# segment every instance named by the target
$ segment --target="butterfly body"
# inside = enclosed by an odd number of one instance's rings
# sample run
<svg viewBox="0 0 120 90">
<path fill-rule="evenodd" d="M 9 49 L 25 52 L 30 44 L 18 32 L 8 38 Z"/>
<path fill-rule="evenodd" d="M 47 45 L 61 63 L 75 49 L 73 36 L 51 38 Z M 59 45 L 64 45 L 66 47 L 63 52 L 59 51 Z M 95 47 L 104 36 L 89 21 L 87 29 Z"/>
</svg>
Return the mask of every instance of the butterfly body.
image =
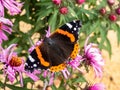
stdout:
<svg viewBox="0 0 120 90">
<path fill-rule="evenodd" d="M 67 23 L 58 29 L 51 35 L 49 37 L 45 37 L 40 45 L 36 47 L 35 48 L 28 57 L 28 61 L 27 59 L 25 66 L 25 69 L 31 72 L 35 69 L 51 69 L 51 71 L 58 71 L 54 69 L 63 69 L 63 67 L 65 67 L 64 63 L 66 62 L 73 52 L 74 50 L 75 52 L 77 51 L 73 49 L 75 49 L 78 38 L 78 28 L 82 27 L 81 26 L 81 25 L 80 21 L 73 21 L 69 23 Z"/>
</svg>

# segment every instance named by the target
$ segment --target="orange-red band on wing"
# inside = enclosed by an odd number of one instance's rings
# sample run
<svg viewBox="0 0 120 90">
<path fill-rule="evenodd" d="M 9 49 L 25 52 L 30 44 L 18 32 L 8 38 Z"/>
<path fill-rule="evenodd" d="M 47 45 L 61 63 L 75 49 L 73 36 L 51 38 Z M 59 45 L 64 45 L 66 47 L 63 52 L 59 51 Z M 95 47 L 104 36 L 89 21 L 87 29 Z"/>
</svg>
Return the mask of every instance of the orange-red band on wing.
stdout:
<svg viewBox="0 0 120 90">
<path fill-rule="evenodd" d="M 62 29 L 57 29 L 56 32 L 61 34 L 64 35 L 65 35 L 70 38 L 71 42 L 75 42 L 75 38 L 74 35 L 66 31 L 60 30 Z"/>
<path fill-rule="evenodd" d="M 74 46 L 74 48 L 70 56 L 72 59 L 76 59 L 75 58 L 77 55 L 79 48 L 79 44 L 77 42 Z"/>
<path fill-rule="evenodd" d="M 50 63 L 44 60 L 44 58 L 43 58 L 40 50 L 39 47 L 36 47 L 35 49 L 39 59 L 42 65 L 47 67 L 50 66 Z"/>
<path fill-rule="evenodd" d="M 57 66 L 54 66 L 50 67 L 50 71 L 53 72 L 58 72 L 64 69 L 65 69 L 66 65 L 67 64 L 63 63 Z"/>
</svg>

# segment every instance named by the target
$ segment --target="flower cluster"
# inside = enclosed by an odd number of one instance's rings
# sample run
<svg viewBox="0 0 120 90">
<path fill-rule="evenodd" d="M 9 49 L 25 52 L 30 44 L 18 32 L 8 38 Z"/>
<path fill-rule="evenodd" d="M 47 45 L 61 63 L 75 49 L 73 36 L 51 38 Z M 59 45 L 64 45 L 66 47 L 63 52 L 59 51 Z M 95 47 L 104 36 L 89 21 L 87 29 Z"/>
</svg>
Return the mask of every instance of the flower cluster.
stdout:
<svg viewBox="0 0 120 90">
<path fill-rule="evenodd" d="M 102 70 L 104 65 L 104 61 L 103 59 L 100 51 L 97 44 L 91 43 L 87 45 L 89 37 L 86 39 L 86 40 L 84 48 L 84 52 L 83 55 L 79 55 L 79 53 L 76 57 L 76 58 L 69 60 L 71 61 L 66 62 L 66 67 L 62 70 L 59 71 L 60 73 L 61 71 L 65 79 L 68 79 L 71 74 L 70 73 L 68 69 L 68 67 L 74 69 L 72 70 L 76 70 L 80 71 L 80 73 L 84 74 L 85 72 L 85 70 L 78 68 L 81 67 L 82 62 L 86 62 L 88 66 L 92 66 L 95 72 L 95 76 L 98 77 L 102 77 L 102 74 L 103 70 Z M 49 78 L 48 85 L 52 85 L 55 78 L 55 76 L 56 72 L 50 72 L 48 68 L 48 70 L 43 70 L 39 71 L 44 73 L 40 73 L 42 74 L 44 78 Z M 29 49 L 30 54 L 34 49 L 35 47 L 40 45 L 43 41 L 42 39 L 41 41 L 39 41 L 33 46 Z M 46 30 L 46 37 L 49 37 L 51 35 L 50 30 L 50 26 L 47 32 Z M 100 87 L 95 85 L 97 85 L 96 83 L 93 87 L 91 86 L 89 90 L 99 90 L 99 89 L 91 89 L 93 88 Z M 100 90 L 103 90 L 101 88 Z M 100 86 L 102 86 L 101 84 Z"/>
<path fill-rule="evenodd" d="M 45 86 L 48 86 L 53 85 L 54 80 L 56 76 L 58 73 L 62 73 L 63 77 L 67 80 L 71 75 L 71 70 L 75 71 L 74 70 L 78 71 L 83 74 L 85 74 L 87 70 L 79 68 L 84 64 L 87 64 L 87 66 L 91 66 L 94 69 L 96 78 L 97 77 L 102 77 L 104 62 L 100 51 L 97 44 L 92 43 L 88 44 L 88 42 L 89 36 L 87 39 L 85 43 L 84 48 L 82 54 L 79 49 L 78 52 L 75 58 L 70 58 L 72 57 L 67 58 L 70 60 L 67 60 L 59 67 L 63 69 L 59 69 L 55 72 L 50 69 L 51 68 L 44 70 L 40 69 L 40 70 L 35 69 L 32 73 L 30 72 L 25 70 L 25 60 L 23 57 L 19 57 L 18 53 L 14 50 L 17 48 L 17 44 L 12 44 L 5 48 L 2 47 L 2 44 L 4 40 L 8 40 L 6 33 L 8 34 L 12 34 L 12 30 L 13 24 L 9 19 L 5 18 L 5 13 L 7 13 L 13 16 L 20 13 L 23 5 L 23 3 L 18 2 L 15 0 L 0 0 L 0 61 L 3 67 L 2 68 L 3 74 L 6 78 L 8 80 L 12 83 L 14 83 L 17 79 L 17 77 L 19 77 L 21 86 L 23 87 L 24 86 L 23 79 L 23 74 L 27 75 L 29 77 L 33 80 L 36 81 L 40 79 L 39 76 L 42 75 L 42 76 L 47 83 L 45 83 Z M 69 10 L 67 6 L 64 6 L 64 4 L 62 0 L 52 0 L 53 4 L 58 7 L 59 12 L 64 15 L 67 14 L 68 14 Z M 88 87 L 87 89 L 90 90 L 105 90 L 105 86 L 102 84 L 97 83 L 93 85 Z M 38 46 L 43 42 L 43 39 L 42 39 L 39 41 L 28 50 L 29 54 L 30 53 Z M 75 1 L 77 5 L 81 5 L 86 1 L 84 0 L 75 0 Z M 47 32 L 46 30 L 46 37 L 50 37 L 51 35 L 50 30 L 50 26 Z M 104 14 L 107 12 L 103 9 L 99 12 L 103 12 L 101 13 Z M 119 9 L 120 8 L 116 9 L 117 14 L 119 14 Z M 114 18 L 113 16 L 109 18 Z M 5 10 L 6 8 L 7 12 Z"/>
<path fill-rule="evenodd" d="M 5 15 L 5 7 L 8 11 L 8 14 L 12 15 L 12 16 L 20 13 L 21 11 L 21 9 L 23 5 L 23 3 L 20 3 L 14 0 L 0 0 L 0 61 L 3 65 L 2 71 L 3 69 L 3 75 L 12 83 L 16 80 L 16 76 L 19 75 L 20 77 L 21 86 L 23 86 L 23 76 L 22 74 L 24 73 L 35 81 L 37 81 L 39 79 L 36 75 L 36 74 L 40 74 L 40 72 L 36 70 L 32 73 L 29 73 L 24 70 L 24 65 L 25 61 L 22 57 L 18 57 L 17 52 L 14 51 L 15 47 L 16 49 L 17 44 L 12 44 L 5 49 L 2 46 L 3 39 L 4 40 L 8 40 L 8 38 L 6 34 L 5 33 L 6 31 L 9 35 L 10 34 L 12 33 L 12 29 L 13 23 L 8 19 L 4 17 Z"/>
<path fill-rule="evenodd" d="M 17 52 L 14 51 L 16 47 L 17 44 L 11 44 L 8 48 L 4 49 L 4 47 L 3 49 L 1 45 L 0 50 L 1 51 L 0 54 L 0 62 L 4 63 L 3 64 L 3 68 L 4 76 L 8 78 L 11 83 L 13 83 L 15 81 L 17 73 L 18 75 L 19 73 L 20 78 L 21 86 L 23 86 L 23 78 L 22 74 L 24 73 L 35 81 L 37 81 L 39 79 L 36 75 L 36 74 L 40 74 L 40 72 L 36 70 L 32 73 L 26 72 L 24 69 L 24 65 L 25 61 L 22 57 L 18 57 Z"/>
<path fill-rule="evenodd" d="M 100 13 L 102 16 L 104 16 L 108 14 L 108 18 L 109 20 L 114 22 L 118 20 L 120 14 L 120 2 L 117 5 L 115 5 L 115 0 L 107 0 L 108 5 L 110 9 L 110 14 L 109 11 L 106 9 L 106 7 L 102 7 L 102 8 L 101 7 L 99 11 L 100 11 Z M 114 6 L 115 5 L 115 6 Z M 109 13 L 109 14 L 108 13 Z"/>
<path fill-rule="evenodd" d="M 64 15 L 67 14 L 69 11 L 67 6 L 64 6 L 64 4 L 62 3 L 62 0 L 52 0 L 53 4 L 55 4 L 56 5 L 59 6 L 59 12 Z M 78 5 L 82 5 L 85 2 L 85 0 L 75 0 Z M 62 5 L 63 4 L 63 5 Z M 62 7 L 61 7 L 62 6 Z"/>
<path fill-rule="evenodd" d="M 13 26 L 12 22 L 8 19 L 7 19 L 3 16 L 5 16 L 5 7 L 7 9 L 9 14 L 11 15 L 15 15 L 20 13 L 21 12 L 21 8 L 23 5 L 23 3 L 20 3 L 14 0 L 0 0 L 0 36 L 1 34 L 0 39 L 0 44 L 1 44 L 3 40 L 8 40 L 8 39 L 4 32 L 6 32 L 10 34 L 11 34 L 12 30 L 12 26 Z"/>
</svg>

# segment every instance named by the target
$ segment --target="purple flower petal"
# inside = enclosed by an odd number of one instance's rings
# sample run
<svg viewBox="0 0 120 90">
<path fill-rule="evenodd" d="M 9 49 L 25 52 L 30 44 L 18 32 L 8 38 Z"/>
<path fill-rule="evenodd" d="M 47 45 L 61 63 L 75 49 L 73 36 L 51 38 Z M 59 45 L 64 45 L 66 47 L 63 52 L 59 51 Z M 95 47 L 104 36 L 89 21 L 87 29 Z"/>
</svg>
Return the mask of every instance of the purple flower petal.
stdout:
<svg viewBox="0 0 120 90">
<path fill-rule="evenodd" d="M 2 22 L 4 24 L 11 26 L 13 26 L 12 22 L 10 20 L 3 17 L 0 17 L 0 22 Z"/>
<path fill-rule="evenodd" d="M 16 72 L 18 72 L 20 77 L 21 86 L 23 86 L 22 74 L 24 71 L 24 61 L 25 60 L 21 59 L 18 60 L 22 60 L 22 64 L 21 62 L 20 66 L 11 66 L 10 60 L 11 62 L 12 58 L 16 56 L 17 57 L 17 54 L 18 53 L 14 52 L 14 50 L 16 46 L 16 44 L 11 44 L 8 48 L 4 49 L 0 46 L 0 50 L 2 51 L 0 53 L 0 57 L 1 59 L 2 57 L 1 62 L 5 62 L 4 63 L 3 67 L 4 75 L 6 75 L 11 83 L 13 83 L 13 82 L 16 78 Z M 14 61 L 14 64 L 18 62 L 17 61 L 15 63 Z M 17 60 L 17 59 L 16 57 L 16 61 Z"/>
<path fill-rule="evenodd" d="M 6 69 L 6 73 L 10 82 L 11 82 L 12 84 L 15 79 L 15 71 L 11 68 L 13 67 L 8 66 L 7 71 Z"/>
<path fill-rule="evenodd" d="M 70 73 L 66 68 L 63 70 L 62 69 L 63 76 L 67 79 L 69 78 L 67 77 L 71 74 Z"/>
<path fill-rule="evenodd" d="M 98 48 L 97 44 L 91 43 L 90 44 L 85 46 L 85 56 L 89 63 L 93 68 L 95 72 L 96 76 L 95 74 L 96 77 L 101 77 L 102 75 L 102 66 L 104 65 L 104 61 L 101 54 L 99 49 Z"/>
<path fill-rule="evenodd" d="M 8 40 L 8 38 L 4 33 L 4 32 L 0 30 L 0 38 L 4 40 Z"/>
<path fill-rule="evenodd" d="M 0 17 L 3 17 L 4 15 L 4 8 L 2 2 L 0 0 Z"/>
<path fill-rule="evenodd" d="M 7 8 L 11 16 L 12 15 L 19 14 L 21 11 L 20 7 L 21 8 L 23 4 L 24 3 L 19 3 L 14 0 L 6 0 L 2 1 L 3 6 Z"/>
<path fill-rule="evenodd" d="M 51 35 L 50 30 L 50 26 L 47 31 L 46 29 L 46 37 L 49 37 Z"/>
<path fill-rule="evenodd" d="M 101 83 L 97 83 L 93 85 L 88 88 L 88 90 L 106 90 L 105 85 Z"/>
<path fill-rule="evenodd" d="M 54 80 L 54 75 L 56 74 L 52 73 L 51 72 L 50 81 L 49 79 L 49 84 L 47 84 L 51 86 L 53 84 Z"/>
</svg>

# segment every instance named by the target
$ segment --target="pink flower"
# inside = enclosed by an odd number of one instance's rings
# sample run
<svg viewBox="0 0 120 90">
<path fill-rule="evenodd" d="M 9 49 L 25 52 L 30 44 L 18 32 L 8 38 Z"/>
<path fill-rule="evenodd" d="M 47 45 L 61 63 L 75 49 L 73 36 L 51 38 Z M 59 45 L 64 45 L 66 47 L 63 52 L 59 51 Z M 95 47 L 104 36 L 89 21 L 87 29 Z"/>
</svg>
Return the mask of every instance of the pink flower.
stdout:
<svg viewBox="0 0 120 90">
<path fill-rule="evenodd" d="M 106 90 L 105 85 L 101 83 L 97 83 L 93 85 L 88 88 L 88 90 Z"/>
<path fill-rule="evenodd" d="M 21 11 L 20 7 L 21 8 L 23 4 L 23 3 L 16 2 L 16 0 L 0 0 L 0 16 L 4 16 L 4 8 L 5 8 L 9 11 L 10 15 L 15 15 L 20 13 Z"/>
<path fill-rule="evenodd" d="M 86 1 L 84 0 L 77 0 L 75 1 L 79 4 L 82 4 Z"/>
<path fill-rule="evenodd" d="M 12 22 L 8 19 L 1 17 L 0 18 L 0 44 L 1 44 L 3 40 L 8 40 L 8 38 L 5 34 L 4 32 L 6 32 L 10 34 L 11 34 L 12 30 L 11 26 L 12 27 L 13 26 Z"/>
<path fill-rule="evenodd" d="M 61 7 L 59 10 L 60 13 L 63 14 L 67 14 L 68 12 L 68 8 L 66 7 Z"/>
<path fill-rule="evenodd" d="M 48 85 L 52 85 L 54 81 L 55 75 L 54 77 L 55 73 L 51 73 L 49 83 Z"/>
<path fill-rule="evenodd" d="M 32 80 L 37 81 L 39 80 L 39 77 L 36 75 L 39 75 L 41 72 L 37 70 L 34 70 L 32 73 L 30 72 L 25 71 L 25 74 L 31 78 Z"/>
<path fill-rule="evenodd" d="M 16 74 L 17 72 L 20 76 L 21 87 L 22 85 L 23 87 L 22 73 L 24 70 L 24 60 L 22 58 L 18 57 L 16 52 L 14 52 L 14 48 L 16 47 L 16 44 L 14 44 L 10 45 L 7 49 L 2 49 L 4 48 L 0 47 L 1 50 L 0 55 L 0 61 L 4 64 L 3 69 L 4 74 L 7 78 L 8 77 L 9 80 L 12 84 L 13 82 L 16 78 Z"/>
<path fill-rule="evenodd" d="M 93 68 L 95 72 L 96 76 L 97 77 L 101 77 L 102 75 L 102 71 L 103 73 L 102 68 L 103 64 L 104 66 L 104 60 L 103 59 L 100 51 L 97 44 L 91 43 L 88 45 L 87 44 L 87 39 L 86 42 L 84 49 L 85 49 L 85 57 L 87 60 L 88 64 L 90 64 Z"/>
<path fill-rule="evenodd" d="M 23 78 L 22 73 L 24 73 L 34 80 L 35 81 L 39 80 L 39 78 L 35 75 L 40 73 L 40 71 L 35 70 L 34 73 L 29 73 L 24 70 L 24 66 L 25 62 L 24 62 L 23 58 L 18 57 L 16 52 L 14 50 L 16 46 L 16 44 L 13 44 L 8 47 L 9 48 L 3 49 L 1 46 L 0 48 L 1 52 L 0 53 L 0 63 L 1 61 L 4 65 L 3 64 L 3 69 L 4 75 L 8 78 L 11 83 L 13 83 L 16 78 L 16 74 L 18 73 L 20 77 L 20 82 L 22 87 L 23 85 Z"/>
<path fill-rule="evenodd" d="M 79 68 L 80 65 L 83 60 L 84 60 L 82 56 L 78 55 L 77 54 L 76 58 L 68 62 L 69 65 L 74 69 L 76 69 L 82 73 L 84 73 L 84 71 Z"/>
<path fill-rule="evenodd" d="M 60 5 L 61 4 L 61 0 L 52 0 L 53 3 L 57 5 Z"/>
</svg>

